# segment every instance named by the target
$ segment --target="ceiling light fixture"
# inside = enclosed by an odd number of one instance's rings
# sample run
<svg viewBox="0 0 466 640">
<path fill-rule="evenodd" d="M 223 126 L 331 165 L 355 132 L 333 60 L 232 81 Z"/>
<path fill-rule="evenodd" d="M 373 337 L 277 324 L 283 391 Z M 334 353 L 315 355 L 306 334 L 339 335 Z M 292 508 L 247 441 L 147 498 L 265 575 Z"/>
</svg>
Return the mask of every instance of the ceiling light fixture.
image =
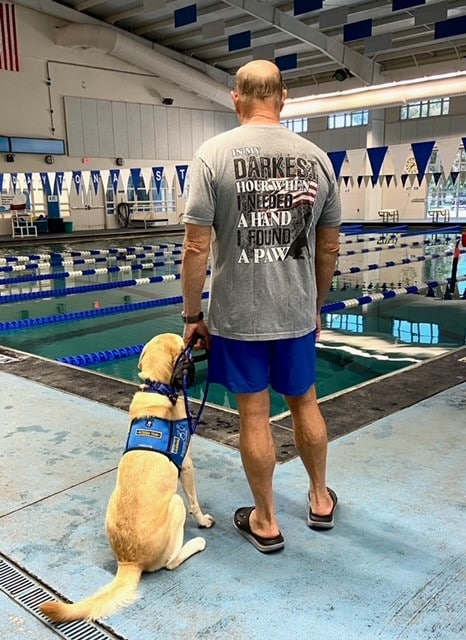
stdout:
<svg viewBox="0 0 466 640">
<path fill-rule="evenodd" d="M 287 100 L 281 114 L 284 119 L 302 116 L 320 116 L 339 112 L 375 108 L 383 108 L 402 105 L 412 101 L 441 97 L 450 97 L 466 94 L 466 70 L 451 73 L 377 85 L 366 87 Z"/>
</svg>

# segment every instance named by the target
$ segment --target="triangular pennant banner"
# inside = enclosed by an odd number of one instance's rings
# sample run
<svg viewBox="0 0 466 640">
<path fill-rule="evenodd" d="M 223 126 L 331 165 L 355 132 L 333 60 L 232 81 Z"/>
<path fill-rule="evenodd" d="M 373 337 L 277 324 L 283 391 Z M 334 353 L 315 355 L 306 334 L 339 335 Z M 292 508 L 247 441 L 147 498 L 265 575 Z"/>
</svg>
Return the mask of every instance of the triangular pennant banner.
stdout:
<svg viewBox="0 0 466 640">
<path fill-rule="evenodd" d="M 431 157 L 435 141 L 429 141 L 425 142 L 411 143 L 411 145 L 418 170 L 418 175 L 419 183 L 421 182 L 424 176 L 430 157 Z"/>
<path fill-rule="evenodd" d="M 130 170 L 125 168 L 126 169 L 121 169 L 120 172 L 121 180 L 125 194 L 127 193 L 128 187 L 129 178 L 130 174 Z"/>
<path fill-rule="evenodd" d="M 452 171 L 451 173 L 450 171 L 450 176 L 452 183 L 452 184 L 456 184 L 456 183 L 459 173 L 458 171 Z"/>
<path fill-rule="evenodd" d="M 46 172 L 40 172 L 40 177 L 43 189 L 47 196 L 51 196 L 51 188 L 48 173 Z"/>
<path fill-rule="evenodd" d="M 409 174 L 402 174 L 401 177 L 401 181 L 404 188 Z"/>
<path fill-rule="evenodd" d="M 454 139 L 438 140 L 436 144 L 441 163 L 441 168 L 443 172 L 443 175 L 447 178 L 450 172 L 453 168 L 455 160 L 458 154 L 458 141 Z"/>
<path fill-rule="evenodd" d="M 81 191 L 82 185 L 82 172 L 80 171 L 73 171 L 72 174 L 72 179 L 77 195 L 79 195 Z"/>
<path fill-rule="evenodd" d="M 181 193 L 183 196 L 185 184 L 188 167 L 188 165 L 177 165 L 176 168 L 176 172 L 177 174 L 180 187 Z"/>
<path fill-rule="evenodd" d="M 100 170 L 101 184 L 104 192 L 107 190 L 108 186 L 110 170 L 106 169 L 102 169 Z"/>
<path fill-rule="evenodd" d="M 368 148 L 367 151 L 372 170 L 373 177 L 372 184 L 374 185 L 377 181 L 379 177 L 381 170 L 388 148 L 388 146 L 384 146 L 380 147 Z"/>
<path fill-rule="evenodd" d="M 151 167 L 145 167 L 141 168 L 141 176 L 144 183 L 144 187 L 148 192 L 152 187 L 152 178 L 153 176 Z"/>
<path fill-rule="evenodd" d="M 58 172 L 55 174 L 54 189 L 54 195 L 62 195 L 63 184 L 64 178 L 64 172 Z"/>
<path fill-rule="evenodd" d="M 29 173 L 25 173 L 25 177 L 26 185 L 28 193 L 32 192 L 31 191 L 32 185 L 32 173 L 28 172 Z M 0 192 L 1 190 L 1 185 L 0 187 Z"/>
<path fill-rule="evenodd" d="M 389 187 L 394 177 L 394 175 L 388 175 L 386 176 L 385 177 L 386 183 L 388 187 Z"/>
<path fill-rule="evenodd" d="M 118 192 L 118 187 L 120 175 L 120 170 L 118 169 L 110 169 L 110 175 L 112 187 L 115 194 Z"/>
<path fill-rule="evenodd" d="M 360 175 L 358 176 L 357 177 L 357 183 L 359 188 L 360 188 L 362 183 L 364 179 L 364 176 Z"/>
<path fill-rule="evenodd" d="M 409 151 L 409 144 L 402 144 L 400 145 L 394 145 L 390 146 L 389 155 L 389 159 L 393 167 L 393 172 L 396 177 L 401 176 L 404 172 L 406 162 Z"/>
<path fill-rule="evenodd" d="M 18 185 L 18 174 L 16 173 L 11 173 L 10 176 L 11 182 L 13 189 L 13 193 L 16 194 L 16 192 Z"/>
<path fill-rule="evenodd" d="M 163 178 L 164 168 L 163 166 L 159 166 L 157 167 L 153 167 L 152 169 L 156 190 L 158 195 L 160 195 L 160 191 Z"/>
<path fill-rule="evenodd" d="M 94 190 L 94 194 L 97 195 L 99 190 L 100 178 L 100 170 L 91 170 L 90 175 L 91 173 L 91 182 Z"/>
<path fill-rule="evenodd" d="M 366 174 L 366 162 L 367 156 L 366 149 L 352 149 L 347 151 L 348 163 L 351 175 L 356 178 L 357 176 Z"/>
<path fill-rule="evenodd" d="M 433 179 L 436 186 L 438 185 L 441 177 L 442 177 L 442 173 L 440 172 L 435 172 L 431 175 L 433 175 Z"/>
<path fill-rule="evenodd" d="M 332 163 L 337 180 L 340 176 L 341 169 L 344 161 L 345 161 L 347 153 L 345 149 L 344 151 L 327 152 L 327 154 Z"/>
<path fill-rule="evenodd" d="M 141 169 L 139 168 L 131 168 L 130 171 L 132 179 L 134 189 L 136 190 L 139 188 L 141 180 Z"/>
<path fill-rule="evenodd" d="M 351 176 L 343 176 L 343 181 L 345 185 L 345 187 L 348 187 L 349 181 L 350 183 Z"/>
</svg>

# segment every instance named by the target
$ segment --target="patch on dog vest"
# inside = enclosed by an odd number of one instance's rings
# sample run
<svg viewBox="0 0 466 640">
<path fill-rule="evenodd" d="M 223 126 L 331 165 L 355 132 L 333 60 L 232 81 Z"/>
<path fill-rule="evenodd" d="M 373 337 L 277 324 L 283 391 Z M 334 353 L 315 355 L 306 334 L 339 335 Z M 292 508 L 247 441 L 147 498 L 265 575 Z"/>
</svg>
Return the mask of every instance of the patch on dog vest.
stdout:
<svg viewBox="0 0 466 640">
<path fill-rule="evenodd" d="M 134 420 L 131 424 L 124 453 L 134 450 L 148 450 L 164 454 L 181 470 L 182 465 L 189 445 L 191 435 L 187 419 L 173 421 L 157 418 L 143 418 Z"/>
</svg>

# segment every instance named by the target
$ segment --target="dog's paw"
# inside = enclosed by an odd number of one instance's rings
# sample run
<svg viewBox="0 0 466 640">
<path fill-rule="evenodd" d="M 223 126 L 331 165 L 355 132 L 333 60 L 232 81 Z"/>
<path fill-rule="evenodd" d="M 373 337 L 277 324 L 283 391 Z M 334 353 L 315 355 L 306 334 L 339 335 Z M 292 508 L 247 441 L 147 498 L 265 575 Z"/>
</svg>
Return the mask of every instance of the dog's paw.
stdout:
<svg viewBox="0 0 466 640">
<path fill-rule="evenodd" d="M 190 545 L 191 543 L 193 547 L 195 547 L 196 551 L 199 552 L 203 551 L 206 547 L 206 541 L 204 538 L 200 537 L 196 537 L 190 541 Z"/>
<path fill-rule="evenodd" d="M 198 525 L 199 528 L 211 528 L 215 523 L 215 518 L 209 514 L 202 514 L 196 518 Z"/>
</svg>

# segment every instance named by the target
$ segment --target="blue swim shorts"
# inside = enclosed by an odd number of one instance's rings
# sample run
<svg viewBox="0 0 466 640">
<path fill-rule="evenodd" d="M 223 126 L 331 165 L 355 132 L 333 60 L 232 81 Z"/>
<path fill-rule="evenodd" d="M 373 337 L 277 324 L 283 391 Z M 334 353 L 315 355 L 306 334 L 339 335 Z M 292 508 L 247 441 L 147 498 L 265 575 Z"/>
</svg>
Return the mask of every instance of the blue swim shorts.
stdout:
<svg viewBox="0 0 466 640">
<path fill-rule="evenodd" d="M 211 349 L 208 368 L 208 382 L 221 384 L 230 391 L 236 393 L 255 393 L 264 390 L 270 385 L 274 391 L 284 395 L 296 396 L 305 394 L 315 382 L 316 355 L 315 342 L 315 330 L 304 337 L 263 341 L 247 341 L 211 336 Z"/>
</svg>

